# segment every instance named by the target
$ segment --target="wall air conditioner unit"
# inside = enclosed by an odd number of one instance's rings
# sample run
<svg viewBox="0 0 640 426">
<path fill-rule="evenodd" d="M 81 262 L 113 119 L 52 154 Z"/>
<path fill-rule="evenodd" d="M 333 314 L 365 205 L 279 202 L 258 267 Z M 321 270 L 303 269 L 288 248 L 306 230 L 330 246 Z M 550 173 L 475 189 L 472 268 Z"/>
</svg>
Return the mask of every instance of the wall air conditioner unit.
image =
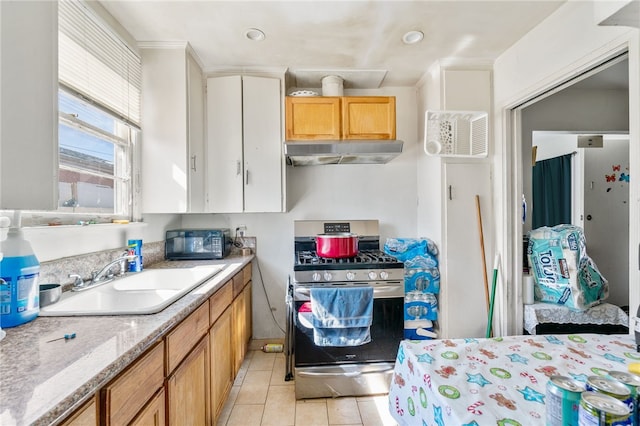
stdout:
<svg viewBox="0 0 640 426">
<path fill-rule="evenodd" d="M 449 157 L 486 157 L 488 153 L 488 113 L 480 111 L 426 111 L 425 122 L 425 133 L 424 150 L 427 155 Z"/>
</svg>

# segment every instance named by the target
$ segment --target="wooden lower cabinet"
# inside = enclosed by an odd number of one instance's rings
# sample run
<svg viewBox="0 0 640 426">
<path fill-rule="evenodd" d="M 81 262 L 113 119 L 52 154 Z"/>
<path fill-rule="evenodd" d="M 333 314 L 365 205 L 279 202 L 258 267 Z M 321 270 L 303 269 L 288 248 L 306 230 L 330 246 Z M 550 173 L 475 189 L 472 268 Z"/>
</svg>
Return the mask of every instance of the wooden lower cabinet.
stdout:
<svg viewBox="0 0 640 426">
<path fill-rule="evenodd" d="M 194 426 L 211 424 L 209 392 L 209 368 L 210 358 L 208 337 L 204 337 L 167 380 L 166 384 L 168 412 L 168 424 L 177 426 L 190 425 Z"/>
<path fill-rule="evenodd" d="M 246 344 L 248 345 L 252 337 L 252 284 L 250 281 L 244 289 L 242 296 L 243 296 L 245 307 L 245 318 L 243 330 L 243 337 Z M 246 356 L 246 350 L 245 353 Z"/>
<path fill-rule="evenodd" d="M 88 401 L 73 414 L 62 423 L 62 426 L 94 426 L 98 425 L 97 404 L 97 397 L 95 396 Z"/>
<path fill-rule="evenodd" d="M 246 316 L 246 308 L 245 301 L 241 293 L 234 301 L 232 305 L 232 315 L 233 319 L 232 324 L 232 334 L 231 338 L 232 342 L 233 362 L 233 370 L 234 376 L 237 374 L 240 368 L 246 352 L 246 343 L 244 340 L 244 335 L 243 330 L 245 326 Z"/>
<path fill-rule="evenodd" d="M 228 281 L 206 302 L 192 312 L 146 352 L 62 423 L 65 426 L 129 425 L 140 426 L 195 426 L 216 424 L 234 380 L 243 361 L 252 335 L 252 303 L 251 266 L 250 264 Z"/>
<path fill-rule="evenodd" d="M 240 272 L 239 276 L 244 282 L 242 288 L 238 290 L 237 295 L 232 304 L 232 336 L 234 377 L 237 374 L 246 355 L 248 347 L 252 334 L 252 312 L 251 281 L 244 281 L 245 280 L 250 280 L 252 276 Z M 236 277 L 234 277 L 234 286 L 236 283 Z"/>
<path fill-rule="evenodd" d="M 209 331 L 210 347 L 211 354 L 210 359 L 211 385 L 211 407 L 213 422 L 215 424 L 226 399 L 233 382 L 233 352 L 231 343 L 232 339 L 232 308 L 228 307 L 219 317 Z"/>
<path fill-rule="evenodd" d="M 165 426 L 166 411 L 165 402 L 165 393 L 164 389 L 161 389 L 131 423 L 130 426 Z"/>
</svg>

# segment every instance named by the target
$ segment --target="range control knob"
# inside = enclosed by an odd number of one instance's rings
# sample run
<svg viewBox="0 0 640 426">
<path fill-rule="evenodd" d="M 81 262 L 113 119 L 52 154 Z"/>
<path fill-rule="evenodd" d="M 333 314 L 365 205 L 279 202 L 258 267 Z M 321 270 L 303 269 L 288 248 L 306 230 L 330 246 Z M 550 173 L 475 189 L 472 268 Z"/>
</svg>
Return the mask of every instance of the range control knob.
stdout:
<svg viewBox="0 0 640 426">
<path fill-rule="evenodd" d="M 377 273 L 374 271 L 370 271 L 368 274 L 369 279 L 373 280 L 377 278 Z"/>
<path fill-rule="evenodd" d="M 318 272 L 314 272 L 312 275 L 312 279 L 315 283 L 316 282 L 320 281 L 322 277 L 320 273 Z"/>
<path fill-rule="evenodd" d="M 384 280 L 386 280 L 390 277 L 389 276 L 388 272 L 384 271 L 381 271 L 380 274 L 380 278 Z"/>
<path fill-rule="evenodd" d="M 332 277 L 332 274 L 329 272 L 325 272 L 323 276 L 325 281 L 331 281 Z"/>
<path fill-rule="evenodd" d="M 355 279 L 355 275 L 354 272 L 347 272 L 346 275 L 346 279 L 349 280 L 353 280 Z"/>
</svg>

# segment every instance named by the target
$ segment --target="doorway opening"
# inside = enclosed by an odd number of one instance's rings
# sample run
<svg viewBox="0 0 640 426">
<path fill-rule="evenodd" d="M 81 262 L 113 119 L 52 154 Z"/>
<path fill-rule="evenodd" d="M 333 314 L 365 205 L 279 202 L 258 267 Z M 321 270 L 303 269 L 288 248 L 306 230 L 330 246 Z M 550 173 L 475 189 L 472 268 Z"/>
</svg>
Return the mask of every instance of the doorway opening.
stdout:
<svg viewBox="0 0 640 426">
<path fill-rule="evenodd" d="M 609 280 L 612 288 L 608 302 L 629 309 L 629 218 L 628 185 L 624 186 L 630 174 L 628 169 L 632 169 L 628 140 L 622 148 L 618 142 L 608 141 L 606 145 L 612 147 L 616 144 L 616 159 L 599 157 L 605 150 L 596 152 L 596 148 L 580 148 L 577 144 L 577 136 L 586 134 L 609 135 L 629 135 L 629 66 L 627 52 L 596 66 L 585 73 L 513 109 L 514 125 L 520 144 L 516 160 L 521 176 L 515 184 L 515 188 L 519 188 L 528 208 L 520 226 L 515 226 L 515 242 L 519 245 L 517 261 L 523 273 L 526 265 L 526 247 L 520 243 L 532 228 L 532 211 L 536 208 L 532 201 L 533 165 L 538 161 L 565 155 L 570 156 L 572 165 L 571 214 L 571 223 L 584 229 L 589 255 L 598 265 L 602 265 L 602 275 Z M 614 195 L 622 198 L 616 201 L 620 217 L 615 223 L 622 229 L 615 229 L 615 235 L 625 235 L 611 245 L 607 235 L 612 228 L 613 222 L 606 221 L 608 212 L 600 210 L 595 214 L 586 211 L 613 201 Z M 516 331 L 523 322 L 523 305 L 515 300 L 516 313 L 513 318 Z M 616 169 L 616 180 L 624 173 L 623 182 L 606 182 L 607 176 L 611 181 L 614 169 Z M 605 173 L 602 165 L 607 162 L 611 172 Z M 617 263 L 609 265 L 609 261 L 614 255 Z M 515 294 L 522 294 L 520 286 Z"/>
</svg>

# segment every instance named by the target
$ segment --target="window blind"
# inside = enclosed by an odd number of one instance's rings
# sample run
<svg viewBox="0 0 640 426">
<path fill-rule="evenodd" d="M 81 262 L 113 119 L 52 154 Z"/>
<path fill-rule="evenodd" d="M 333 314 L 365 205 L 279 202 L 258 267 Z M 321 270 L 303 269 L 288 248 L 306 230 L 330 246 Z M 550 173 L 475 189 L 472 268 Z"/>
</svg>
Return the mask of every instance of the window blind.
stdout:
<svg viewBox="0 0 640 426">
<path fill-rule="evenodd" d="M 141 60 L 139 56 L 128 47 L 126 43 L 82 2 L 77 0 L 65 0 L 59 2 L 59 82 L 89 100 L 117 115 L 129 124 L 140 127 Z"/>
</svg>

